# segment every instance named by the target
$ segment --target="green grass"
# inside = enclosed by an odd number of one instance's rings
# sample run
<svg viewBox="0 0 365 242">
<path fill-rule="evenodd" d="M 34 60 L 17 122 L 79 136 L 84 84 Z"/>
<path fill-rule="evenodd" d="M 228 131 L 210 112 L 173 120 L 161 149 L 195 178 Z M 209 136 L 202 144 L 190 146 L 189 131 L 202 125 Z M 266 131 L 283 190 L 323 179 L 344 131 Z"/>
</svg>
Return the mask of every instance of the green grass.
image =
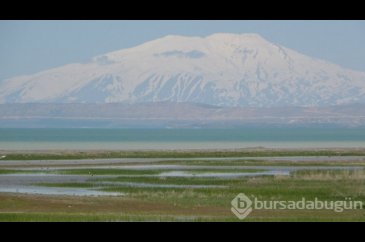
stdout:
<svg viewBox="0 0 365 242">
<path fill-rule="evenodd" d="M 315 174 L 320 177 L 323 173 L 323 178 L 315 180 L 308 180 L 305 176 L 297 174 L 289 177 L 276 177 L 268 176 L 234 179 L 227 179 L 189 178 L 167 178 L 163 180 L 150 178 L 138 178 L 132 179 L 118 178 L 114 181 L 146 182 L 160 184 L 198 184 L 221 185 L 229 186 L 225 188 L 180 189 L 148 188 L 142 188 L 122 187 L 112 186 L 104 188 L 101 190 L 112 192 L 123 192 L 136 199 L 164 203 L 179 204 L 186 207 L 191 207 L 195 205 L 206 206 L 213 206 L 227 208 L 231 201 L 237 194 L 242 192 L 250 196 L 255 196 L 263 200 L 292 200 L 297 201 L 304 197 L 307 199 L 312 199 L 317 198 L 323 200 L 343 200 L 347 197 L 365 202 L 365 186 L 364 171 L 359 171 L 357 175 L 358 179 L 352 179 L 353 172 L 339 171 L 334 171 L 332 176 L 327 176 L 325 171 L 311 171 L 306 173 Z M 357 213 L 365 220 L 365 211 L 362 210 Z M 339 175 L 343 179 L 338 179 Z"/>
<path fill-rule="evenodd" d="M 144 222 L 148 221 L 153 222 L 211 222 L 215 221 L 230 222 L 240 222 L 237 218 L 231 216 L 221 217 L 197 216 L 172 216 L 146 215 L 124 214 L 119 215 L 117 214 L 77 214 L 57 213 L 53 214 L 43 213 L 0 213 L 0 222 L 77 222 Z M 312 212 L 309 218 L 297 217 L 259 218 L 261 217 L 253 218 L 248 217 L 241 222 L 269 222 L 267 221 L 276 222 L 278 221 L 283 222 L 304 222 L 308 221 L 321 222 L 335 222 L 339 219 L 335 217 L 320 217 Z M 364 221 L 364 217 L 345 217 L 340 221 L 347 222 L 359 222 Z"/>
<path fill-rule="evenodd" d="M 63 213 L 59 214 L 35 213 L 0 213 L 0 222 L 6 221 L 9 222 L 81 222 L 116 222 L 131 221 L 136 222 L 140 221 L 173 222 L 187 222 L 191 221 L 192 222 L 213 221 L 213 219 L 209 218 L 189 216 L 169 216 L 147 215 L 131 215 L 102 214 L 71 214 Z M 233 219 L 225 219 L 228 221 Z"/>
<path fill-rule="evenodd" d="M 224 169 L 198 169 L 194 170 L 188 169 L 190 170 L 183 170 L 189 173 L 196 174 L 216 173 L 254 173 L 268 171 L 264 169 L 245 169 L 243 166 L 242 168 Z"/>
<path fill-rule="evenodd" d="M 306 166 L 365 166 L 365 162 L 357 161 L 342 161 L 344 160 L 338 161 L 313 161 L 297 162 L 291 161 L 269 160 L 263 160 L 243 159 L 239 159 L 231 160 L 227 159 L 222 161 L 212 160 L 171 160 L 154 162 L 153 164 L 164 165 L 179 165 L 200 166 L 238 166 L 236 167 L 243 166 L 299 166 L 297 167 Z M 151 163 L 142 163 L 147 165 Z"/>
<path fill-rule="evenodd" d="M 35 185 L 50 187 L 56 187 L 89 188 L 112 192 L 121 192 L 126 194 L 120 198 L 100 197 L 86 197 L 76 198 L 70 197 L 34 196 L 21 196 L 0 194 L 0 221 L 240 221 L 230 212 L 231 200 L 239 193 L 244 193 L 250 197 L 257 197 L 262 200 L 287 200 L 300 201 L 304 196 L 307 200 L 316 198 L 327 201 L 344 200 L 348 197 L 365 202 L 365 170 L 304 170 L 293 172 L 288 176 L 269 176 L 230 178 L 196 177 L 174 177 L 140 176 L 144 175 L 156 175 L 162 172 L 175 171 L 179 169 L 171 169 L 144 170 L 130 169 L 91 169 L 51 170 L 47 172 L 62 174 L 87 175 L 116 175 L 111 178 L 90 177 L 87 182 L 41 183 Z M 328 210 L 312 211 L 291 211 L 287 210 L 279 211 L 253 211 L 245 221 L 365 221 L 365 206 L 363 209 L 336 213 Z M 134 187 L 115 184 L 102 184 L 103 181 L 157 184 L 198 185 L 210 185 L 225 186 L 225 188 L 174 188 Z M 202 169 L 182 170 L 190 173 L 221 172 L 252 172 L 263 171 L 259 169 L 243 169 Z M 230 165 L 247 164 L 243 161 L 232 160 L 223 162 L 203 161 L 183 161 L 185 165 L 215 165 L 219 164 Z M 0 170 L 0 175 L 9 172 L 19 172 L 16 170 Z M 325 162 L 329 166 L 338 165 L 338 162 Z M 170 164 L 177 164 L 175 162 L 164 162 Z"/>
<path fill-rule="evenodd" d="M 227 185 L 229 188 L 200 188 L 202 189 L 175 188 L 166 190 L 165 188 L 140 188 L 111 186 L 103 188 L 102 191 L 115 192 L 122 192 L 127 193 L 131 196 L 154 201 L 166 202 L 167 201 L 178 201 L 182 202 L 186 205 L 192 205 L 196 203 L 207 204 L 221 206 L 227 205 L 237 194 L 242 192 L 248 195 L 256 196 L 261 198 L 270 200 L 274 199 L 281 200 L 300 200 L 303 196 L 310 200 L 316 197 L 320 199 L 336 199 L 350 197 L 365 201 L 365 190 L 363 181 L 358 182 L 348 181 L 329 181 L 325 182 L 321 181 L 295 180 L 278 180 L 274 178 L 266 177 L 261 178 L 256 178 L 257 182 L 253 179 L 247 179 L 240 181 L 222 183 L 219 185 Z M 196 184 L 192 181 L 185 185 Z M 358 187 L 354 189 L 354 186 L 362 186 L 362 188 Z"/>
<path fill-rule="evenodd" d="M 45 171 L 39 170 L 22 170 L 6 169 L 0 169 L 0 175 L 13 174 L 28 174 L 41 173 L 45 173 Z"/>
<path fill-rule="evenodd" d="M 0 175 L 11 174 L 22 173 L 22 171 L 18 170 L 0 170 Z"/>
<path fill-rule="evenodd" d="M 228 186 L 235 185 L 241 182 L 246 179 L 241 178 L 241 179 L 214 178 L 208 177 L 191 177 L 187 178 L 181 177 L 118 177 L 114 178 L 97 179 L 97 181 L 121 182 L 134 182 L 139 183 L 162 184 L 168 184 L 191 185 L 217 185 Z"/>
<path fill-rule="evenodd" d="M 266 150 L 227 150 L 217 151 L 213 150 L 189 151 L 107 151 L 99 152 L 95 151 L 67 152 L 40 153 L 6 154 L 6 160 L 41 160 L 52 159 L 56 160 L 63 159 L 86 159 L 109 158 L 183 158 L 212 157 L 261 157 L 284 156 L 365 156 L 365 149 L 359 149 L 327 150 L 328 149 L 320 150 L 272 150 L 268 149 Z"/>
<path fill-rule="evenodd" d="M 88 182 L 81 183 L 71 182 L 68 182 L 64 183 L 38 183 L 32 184 L 36 186 L 51 187 L 69 188 L 93 188 L 97 186 L 93 183 L 86 183 Z"/>
<path fill-rule="evenodd" d="M 143 170 L 123 169 L 66 169 L 64 170 L 57 170 L 51 171 L 52 173 L 70 175 L 120 175 L 156 175 L 162 172 L 161 170 Z"/>
<path fill-rule="evenodd" d="M 297 179 L 308 180 L 314 181 L 317 180 L 321 181 L 322 180 L 326 181 L 330 180 L 335 181 L 340 181 L 342 180 L 346 182 L 347 181 L 360 180 L 365 180 L 365 169 L 360 169 L 362 170 L 306 170 L 296 171 L 292 173 L 292 176 Z"/>
<path fill-rule="evenodd" d="M 50 173 L 60 174 L 75 175 L 126 175 L 130 176 L 141 175 L 157 175 L 161 173 L 175 171 L 177 168 L 165 169 L 135 169 L 137 170 L 129 169 L 105 169 L 101 168 L 99 169 L 69 169 L 61 170 L 47 171 Z M 265 171 L 264 169 L 197 169 L 195 170 L 185 169 L 182 171 L 189 173 L 195 174 L 214 173 L 227 173 L 238 172 L 251 173 Z"/>
</svg>

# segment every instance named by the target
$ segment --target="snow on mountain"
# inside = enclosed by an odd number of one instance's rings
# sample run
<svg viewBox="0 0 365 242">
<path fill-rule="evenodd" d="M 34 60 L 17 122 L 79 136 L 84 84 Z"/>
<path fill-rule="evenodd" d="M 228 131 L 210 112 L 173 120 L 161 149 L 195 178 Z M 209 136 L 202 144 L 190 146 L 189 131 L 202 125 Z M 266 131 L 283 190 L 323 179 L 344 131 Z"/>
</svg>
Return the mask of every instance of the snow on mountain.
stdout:
<svg viewBox="0 0 365 242">
<path fill-rule="evenodd" d="M 169 35 L 132 48 L 120 50 L 95 57 L 87 63 L 76 63 L 44 71 L 33 75 L 16 77 L 0 82 L 0 103 L 110 103 L 117 102 L 128 103 L 169 101 L 202 103 L 221 106 L 263 107 L 284 106 L 320 106 L 359 103 L 365 103 L 365 73 L 349 70 L 328 62 L 306 56 L 295 51 L 272 43 L 256 34 L 231 34 L 219 33 L 202 38 Z"/>
</svg>

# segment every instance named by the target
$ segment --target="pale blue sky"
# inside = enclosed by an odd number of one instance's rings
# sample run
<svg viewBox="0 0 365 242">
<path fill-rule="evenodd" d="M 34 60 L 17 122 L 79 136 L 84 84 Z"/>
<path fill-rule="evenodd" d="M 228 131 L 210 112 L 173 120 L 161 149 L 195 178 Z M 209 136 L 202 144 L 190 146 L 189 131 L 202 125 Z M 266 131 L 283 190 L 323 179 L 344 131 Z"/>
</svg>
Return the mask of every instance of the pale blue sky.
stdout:
<svg viewBox="0 0 365 242">
<path fill-rule="evenodd" d="M 21 74 L 30 74 L 53 67 L 75 62 L 83 62 L 96 55 L 137 45 L 150 40 L 170 34 L 193 36 L 206 36 L 217 32 L 240 33 L 257 33 L 272 42 L 291 48 L 308 55 L 330 61 L 351 69 L 365 71 L 365 21 L 246 21 L 177 21 L 162 20 L 158 21 L 0 21 L 0 80 Z"/>
</svg>

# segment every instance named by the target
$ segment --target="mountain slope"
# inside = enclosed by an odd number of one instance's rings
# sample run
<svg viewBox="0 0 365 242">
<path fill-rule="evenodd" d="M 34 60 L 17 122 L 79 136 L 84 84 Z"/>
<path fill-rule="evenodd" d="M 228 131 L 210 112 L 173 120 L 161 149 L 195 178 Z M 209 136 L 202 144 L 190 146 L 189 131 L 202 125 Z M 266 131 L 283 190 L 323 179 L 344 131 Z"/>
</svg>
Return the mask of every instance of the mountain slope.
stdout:
<svg viewBox="0 0 365 242">
<path fill-rule="evenodd" d="M 128 103 L 169 101 L 174 102 L 191 102 L 222 106 L 262 107 L 285 106 L 321 106 L 358 103 L 365 103 L 365 73 L 352 71 L 327 62 L 309 57 L 279 45 L 274 44 L 255 34 L 215 34 L 204 38 L 196 37 L 168 36 L 131 48 L 105 54 L 94 58 L 86 63 L 72 64 L 27 76 L 16 77 L 0 82 L 0 103 L 48 103 L 110 103 L 117 102 Z"/>
</svg>

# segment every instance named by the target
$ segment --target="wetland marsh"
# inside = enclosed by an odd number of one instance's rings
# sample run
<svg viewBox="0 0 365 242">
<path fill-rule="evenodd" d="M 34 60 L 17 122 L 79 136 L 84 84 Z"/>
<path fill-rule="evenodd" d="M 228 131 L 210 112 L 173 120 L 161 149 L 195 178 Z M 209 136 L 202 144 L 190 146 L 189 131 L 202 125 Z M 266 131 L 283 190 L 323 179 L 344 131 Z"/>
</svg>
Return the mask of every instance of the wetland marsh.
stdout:
<svg viewBox="0 0 365 242">
<path fill-rule="evenodd" d="M 349 197 L 365 202 L 365 157 L 362 150 L 339 149 L 341 150 L 272 150 L 180 151 L 174 153 L 175 157 L 168 157 L 171 151 L 162 151 L 120 152 L 120 158 L 109 158 L 108 153 L 116 156 L 118 152 L 90 151 L 90 159 L 85 159 L 87 152 L 77 153 L 62 152 L 14 153 L 10 152 L 5 155 L 11 159 L 0 159 L 0 221 L 239 221 L 230 210 L 230 202 L 237 194 L 242 193 L 269 200 L 299 200 L 303 197 L 308 199 L 339 200 Z M 347 210 L 342 213 L 326 210 L 255 210 L 243 221 L 365 221 L 365 209 L 359 210 Z M 27 157 L 27 159 L 15 160 L 14 157 Z"/>
</svg>

